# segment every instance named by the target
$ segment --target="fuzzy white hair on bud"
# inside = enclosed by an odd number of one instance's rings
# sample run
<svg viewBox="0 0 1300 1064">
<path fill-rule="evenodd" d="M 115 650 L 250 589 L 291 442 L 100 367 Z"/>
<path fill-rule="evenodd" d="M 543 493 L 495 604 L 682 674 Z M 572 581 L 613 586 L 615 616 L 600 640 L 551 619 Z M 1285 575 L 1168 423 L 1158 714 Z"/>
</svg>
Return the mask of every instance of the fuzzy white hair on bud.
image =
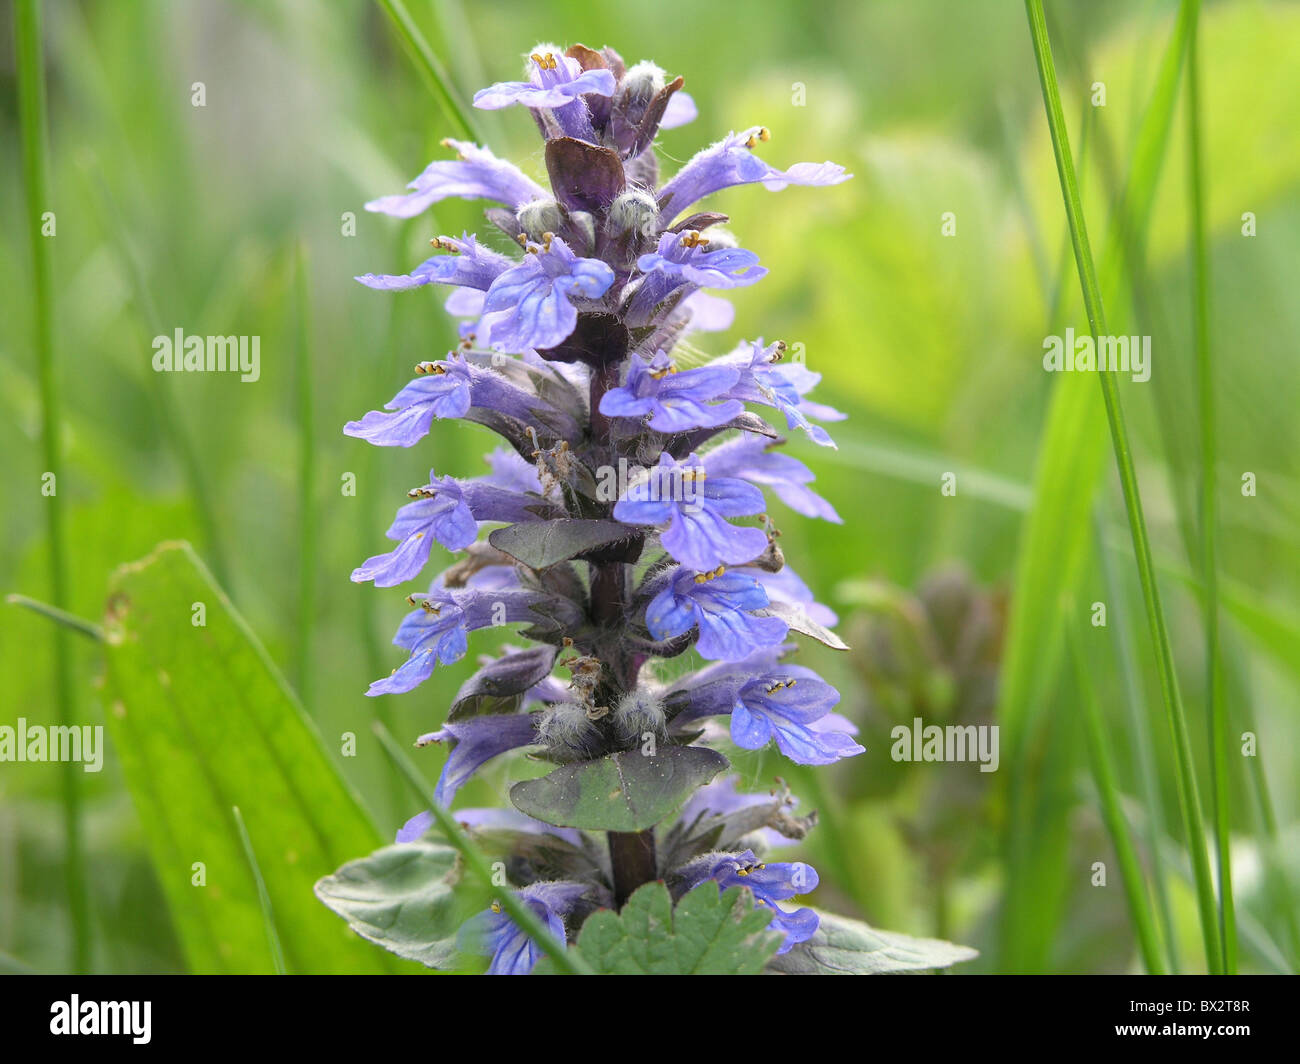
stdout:
<svg viewBox="0 0 1300 1064">
<path fill-rule="evenodd" d="M 566 219 L 565 211 L 555 200 L 539 199 L 524 204 L 517 209 L 516 216 L 522 230 L 534 242 L 540 243 L 545 233 L 553 233 L 560 230 Z"/>
<path fill-rule="evenodd" d="M 558 703 L 543 713 L 538 723 L 536 733 L 538 742 L 545 746 L 552 757 L 559 762 L 583 760 L 593 757 L 598 748 L 600 737 L 597 728 L 589 718 L 585 707 L 576 703 Z"/>
<path fill-rule="evenodd" d="M 620 94 L 626 99 L 647 102 L 663 89 L 665 84 L 665 71 L 653 62 L 643 61 L 635 64 L 627 70 L 620 84 Z"/>
<path fill-rule="evenodd" d="M 647 732 L 661 737 L 666 733 L 666 711 L 662 700 L 656 693 L 644 688 L 638 688 L 623 696 L 613 710 L 611 721 L 616 737 L 623 743 L 638 742 Z"/>
<path fill-rule="evenodd" d="M 658 227 L 659 212 L 655 197 L 648 192 L 638 189 L 631 189 L 619 195 L 610 205 L 608 218 L 610 227 L 616 234 L 635 233 L 648 237 L 654 235 Z"/>
</svg>

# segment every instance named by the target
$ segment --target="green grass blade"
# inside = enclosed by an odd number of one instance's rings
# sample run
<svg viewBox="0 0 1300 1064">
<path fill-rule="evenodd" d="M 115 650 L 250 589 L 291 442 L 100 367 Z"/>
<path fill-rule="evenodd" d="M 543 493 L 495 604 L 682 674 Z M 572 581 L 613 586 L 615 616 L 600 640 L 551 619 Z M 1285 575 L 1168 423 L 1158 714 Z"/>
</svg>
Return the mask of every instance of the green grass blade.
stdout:
<svg viewBox="0 0 1300 1064">
<path fill-rule="evenodd" d="M 21 594 L 10 594 L 5 599 L 6 603 L 23 607 L 48 619 L 67 630 L 75 632 L 98 642 L 102 642 L 105 635 L 101 626 L 69 612 Z"/>
<path fill-rule="evenodd" d="M 1110 605 L 1110 625 L 1122 682 L 1128 722 L 1134 738 L 1134 765 L 1145 810 L 1144 836 L 1151 865 L 1151 877 L 1161 933 L 1167 952 L 1169 972 L 1177 974 L 1181 968 L 1178 939 L 1168 887 L 1169 873 L 1164 861 L 1161 840 L 1168 835 L 1166 809 L 1152 743 L 1150 718 L 1139 687 L 1137 668 L 1132 651 L 1133 637 L 1128 626 L 1128 592 L 1120 580 L 1105 540 L 1103 527 L 1098 516 L 1094 526 L 1097 557 L 1107 601 Z"/>
<path fill-rule="evenodd" d="M 295 259 L 297 335 L 296 340 L 296 366 L 298 409 L 299 461 L 298 480 L 299 534 L 298 555 L 299 577 L 297 639 L 296 686 L 300 698 L 310 711 L 312 703 L 312 653 L 316 606 L 315 602 L 317 519 L 315 504 L 316 465 L 314 439 L 313 387 L 310 317 L 310 279 L 305 245 L 299 244 Z"/>
<path fill-rule="evenodd" d="M 1084 720 L 1090 762 L 1101 806 L 1102 817 L 1115 849 L 1126 897 L 1148 974 L 1166 974 L 1166 969 L 1145 883 L 1130 829 L 1122 810 L 1117 775 L 1110 755 L 1105 728 L 1098 705 L 1079 627 L 1076 621 L 1069 626 L 1069 637 Z"/>
<path fill-rule="evenodd" d="M 24 187 L 33 279 L 34 334 L 42 415 L 42 441 L 44 470 L 56 476 L 55 492 L 45 499 L 52 606 L 61 612 L 67 604 L 68 562 L 63 503 L 56 478 L 65 476 L 61 441 L 62 415 L 53 330 L 53 284 L 48 239 L 42 232 L 42 215 L 53 206 L 49 195 L 47 126 L 41 6 L 38 0 L 17 0 L 14 6 L 14 27 Z M 74 972 L 83 973 L 90 971 L 92 942 L 91 918 L 82 841 L 81 765 L 70 761 L 60 767 L 61 793 L 64 815 L 66 884 L 73 932 L 70 963 Z M 76 710 L 71 655 L 65 628 L 61 625 L 52 630 L 56 697 L 60 724 L 73 727 Z"/>
<path fill-rule="evenodd" d="M 486 888 L 493 889 L 493 874 L 488 862 L 448 811 L 429 795 L 428 786 L 417 769 L 381 721 L 375 721 L 372 726 L 386 754 L 413 789 L 428 806 L 448 842 L 458 851 L 468 867 Z M 590 966 L 576 949 L 570 950 L 553 936 L 529 906 L 520 900 L 514 892 L 506 889 L 497 895 L 500 904 L 519 927 L 550 957 L 562 972 L 573 975 L 594 974 Z"/>
<path fill-rule="evenodd" d="M 1211 756 L 1211 794 L 1215 825 L 1219 895 L 1219 924 L 1225 971 L 1234 975 L 1238 964 L 1231 873 L 1227 714 L 1220 687 L 1219 602 L 1216 548 L 1217 530 L 1216 470 L 1217 456 L 1214 364 L 1209 325 L 1209 268 L 1206 236 L 1199 63 L 1199 6 L 1198 2 L 1189 38 L 1187 77 L 1188 154 L 1189 198 L 1192 216 L 1193 344 L 1196 356 L 1200 423 L 1200 485 L 1198 494 L 1205 639 L 1205 689 Z"/>
<path fill-rule="evenodd" d="M 276 974 L 281 975 L 286 974 L 283 952 L 268 891 L 245 823 L 238 806 L 232 806 L 232 811 L 249 867 L 257 887 L 259 903 Z"/>
<path fill-rule="evenodd" d="M 1148 539 L 1141 499 L 1115 374 L 1101 371 L 1099 376 L 1152 639 L 1155 646 L 1162 694 L 1175 749 L 1175 766 L 1180 805 L 1195 882 L 1210 972 L 1218 974 L 1224 971 L 1217 924 L 1216 904 L 1190 742 Z M 1109 334 L 1066 128 L 1041 0 L 1025 0 L 1038 71 L 1086 312 L 1094 339 Z"/>
<path fill-rule="evenodd" d="M 1018 972 L 1045 971 L 1053 920 L 1060 918 L 1065 856 L 1062 845 L 1072 796 L 1056 784 L 1057 772 L 1069 772 L 1072 742 L 1038 727 L 1057 675 L 1061 655 L 1063 604 L 1073 596 L 1085 568 L 1087 520 L 1104 467 L 1104 455 L 1088 442 L 1105 430 L 1100 398 L 1087 382 L 1063 374 L 1054 384 L 1037 456 L 1032 498 L 1021 534 L 1002 671 L 999 717 L 1011 767 L 1007 784 L 1009 813 L 1004 834 L 1008 887 L 999 928 L 1000 969 Z M 1049 331 L 1059 332 L 1063 285 L 1056 283 L 1050 293 Z M 1081 126 L 1085 148 L 1095 109 L 1085 106 Z M 1034 845 L 1040 838 L 1053 840 L 1052 846 Z"/>
<path fill-rule="evenodd" d="M 449 75 L 401 0 L 377 0 L 392 21 L 413 61 L 449 119 L 456 127 L 461 136 L 476 143 L 482 143 L 473 122 L 460 102 L 459 95 L 452 85 Z"/>
</svg>

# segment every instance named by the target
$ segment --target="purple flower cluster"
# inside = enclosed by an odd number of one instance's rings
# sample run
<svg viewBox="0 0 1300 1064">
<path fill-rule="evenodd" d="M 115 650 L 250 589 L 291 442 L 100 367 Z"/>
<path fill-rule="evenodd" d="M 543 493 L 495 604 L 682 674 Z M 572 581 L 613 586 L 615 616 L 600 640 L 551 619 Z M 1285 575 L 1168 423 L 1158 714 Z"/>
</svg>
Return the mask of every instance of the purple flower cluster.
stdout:
<svg viewBox="0 0 1300 1064">
<path fill-rule="evenodd" d="M 477 108 L 527 107 L 544 137 L 545 184 L 474 143 L 446 141 L 455 158 L 434 161 L 401 193 L 369 202 L 372 211 L 411 219 L 445 198 L 485 199 L 493 238 L 438 236 L 435 255 L 405 274 L 366 274 L 357 281 L 390 292 L 443 284 L 462 342 L 443 360 L 423 363 L 385 408 L 348 423 L 344 432 L 380 446 L 412 447 L 443 418 L 474 420 L 502 438 L 487 475 L 462 480 L 431 471 L 427 483 L 412 488 L 387 534 L 396 546 L 361 563 L 351 578 L 393 588 L 419 578 L 437 547 L 463 555 L 413 595 L 394 641 L 409 657 L 368 694 L 406 693 L 467 653 L 469 631 L 517 624 L 536 647 L 491 659 L 463 686 L 443 727 L 418 741 L 452 746 L 435 798 L 448 806 L 464 783 L 487 761 L 520 748 L 562 765 L 637 749 L 647 728 L 670 747 L 715 739 L 744 751 L 774 746 L 796 763 L 822 765 L 862 752 L 847 721 L 832 712 L 839 694 L 810 670 L 782 663 L 792 632 L 816 635 L 835 619 L 787 565 L 776 545 L 764 489 L 799 514 L 839 522 L 833 507 L 808 486 L 814 477 L 803 463 L 778 451 L 782 431 L 797 430 L 819 445 L 834 446 L 822 424 L 843 416 L 806 398 L 820 377 L 786 355 L 786 345 L 755 340 L 712 360 L 674 352 L 688 333 L 729 328 L 735 313 L 720 292 L 759 283 L 768 271 L 723 228 L 727 216 L 700 206 L 712 194 L 743 184 L 830 186 L 851 176 L 830 161 L 775 168 L 754 153 L 771 135 L 763 126 L 729 134 L 661 181 L 654 142 L 660 130 L 691 122 L 697 112 L 682 83 L 645 61 L 628 67 L 613 50 L 541 45 L 526 60 L 526 79 L 493 85 L 473 97 Z M 700 790 L 674 824 L 657 827 L 658 875 L 680 893 L 708 880 L 750 888 L 757 903 L 772 909 L 784 952 L 814 934 L 816 913 L 777 905 L 817 886 L 816 872 L 804 864 L 763 864 L 748 847 L 774 831 L 753 813 L 778 816 L 768 798 L 716 790 Z M 521 873 L 511 882 L 560 938 L 575 931 L 576 915 L 608 902 L 613 884 L 599 866 L 584 881 Z M 538 957 L 535 945 L 495 909 L 467 924 L 463 942 L 492 956 L 492 972 L 527 973 Z M 656 678 L 652 662 L 693 650 L 709 664 L 670 685 Z M 580 834 L 510 811 L 514 831 Z M 417 816 L 398 838 L 415 839 L 429 821 Z M 610 493 L 610 471 L 635 470 Z M 729 735 L 710 725 L 728 717 Z"/>
</svg>

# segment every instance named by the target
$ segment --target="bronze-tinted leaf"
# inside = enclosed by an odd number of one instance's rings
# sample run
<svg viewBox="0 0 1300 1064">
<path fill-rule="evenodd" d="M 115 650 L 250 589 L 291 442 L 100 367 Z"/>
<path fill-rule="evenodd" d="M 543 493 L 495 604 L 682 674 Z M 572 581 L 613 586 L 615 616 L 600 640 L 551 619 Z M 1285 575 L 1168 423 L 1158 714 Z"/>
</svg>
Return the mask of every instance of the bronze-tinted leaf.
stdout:
<svg viewBox="0 0 1300 1064">
<path fill-rule="evenodd" d="M 560 137 L 547 142 L 545 155 L 547 167 L 556 200 L 570 210 L 595 212 L 607 208 L 617 196 L 623 192 L 626 182 L 622 163 L 615 151 L 568 137 Z"/>
</svg>

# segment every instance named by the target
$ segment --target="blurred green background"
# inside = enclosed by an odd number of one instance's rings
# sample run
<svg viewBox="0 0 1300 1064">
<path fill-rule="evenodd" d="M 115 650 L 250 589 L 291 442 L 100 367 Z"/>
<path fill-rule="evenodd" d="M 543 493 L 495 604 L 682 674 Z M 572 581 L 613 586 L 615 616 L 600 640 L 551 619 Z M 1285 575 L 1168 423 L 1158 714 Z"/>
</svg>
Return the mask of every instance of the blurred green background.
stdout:
<svg viewBox="0 0 1300 1064">
<path fill-rule="evenodd" d="M 983 954 L 964 971 L 1128 971 L 1142 967 L 1084 744 L 1074 651 L 1091 677 L 1140 854 L 1182 968 L 1204 966 L 1157 681 L 1096 381 L 1042 371 L 1043 336 L 1085 326 L 1023 7 L 998 0 L 831 3 L 814 8 L 757 0 L 738 11 L 676 0 L 615 5 L 412 0 L 410 10 L 461 93 L 518 75 L 519 57 L 537 42 L 604 44 L 684 75 L 701 116 L 659 139 L 665 171 L 731 129 L 768 125 L 770 163 L 835 159 L 857 175 L 833 191 L 733 189 L 714 202 L 772 273 L 736 296 L 736 327 L 696 342 L 716 353 L 755 335 L 799 344 L 824 381 L 817 397 L 848 412 L 835 453 L 794 442 L 845 524 L 812 523 L 777 509 L 787 560 L 842 617 L 852 652 L 804 651 L 841 689 L 869 752 L 829 773 L 796 771 L 773 752 L 737 762 L 751 787 L 783 774 L 824 820 L 805 851 L 824 874 L 817 902 L 883 927 L 972 944 Z M 68 526 L 69 611 L 101 620 L 111 572 L 168 539 L 189 539 L 296 690 L 384 840 L 419 807 L 369 732 L 377 714 L 402 742 L 435 728 L 474 655 L 404 698 L 365 699 L 365 686 L 400 661 L 388 640 L 405 608 L 401 593 L 348 582 L 352 567 L 381 548 L 391 513 L 428 471 L 472 475 L 494 441 L 478 427 L 443 423 L 420 448 L 379 450 L 342 435 L 341 426 L 394 395 L 418 360 L 440 357 L 456 339 L 438 293 L 377 294 L 351 280 L 360 272 L 403 272 L 424 258 L 430 236 L 481 228 L 480 205 L 451 201 L 408 223 L 364 212 L 365 200 L 400 190 L 456 133 L 374 2 L 53 2 L 44 5 L 56 359 L 65 458 L 56 496 Z M 1241 0 L 1205 5 L 1201 33 L 1212 338 L 1217 361 L 1219 541 L 1234 870 L 1244 971 L 1295 970 L 1300 746 L 1300 493 L 1297 488 L 1300 308 L 1300 6 Z M 1144 169 L 1140 149 L 1177 3 L 1052 2 L 1051 27 L 1114 332 L 1153 336 L 1151 383 L 1121 383 L 1204 797 L 1209 783 L 1194 504 L 1199 481 L 1183 101 Z M 50 599 L 31 265 L 20 160 L 12 10 L 0 3 L 0 488 L 0 590 Z M 113 749 L 102 773 L 81 778 L 93 971 L 138 972 L 198 968 L 163 900 L 191 869 L 155 867 Z M 58 972 L 73 967 L 59 770 L 51 765 L 0 764 L 0 955 L 6 965 Z M 51 622 L 13 605 L 0 609 L 0 724 L 56 720 Z M 891 761 L 889 728 L 916 715 L 970 714 L 1004 722 L 1000 771 Z M 151 372 L 151 337 L 174 331 L 261 337 L 261 380 Z M 978 662 L 901 652 L 944 587 L 966 605 L 951 623 L 979 644 Z M 492 150 L 540 175 L 540 146 L 523 112 L 474 113 Z M 106 712 L 100 647 L 72 636 L 75 720 L 98 724 Z M 1135 254 L 1102 255 L 1117 233 L 1121 189 L 1146 179 L 1151 209 Z M 1044 442 L 1054 388 L 1096 392 L 1080 431 Z M 501 804 L 517 762 L 476 781 L 460 805 Z M 990 688 L 999 660 L 1017 670 L 1011 711 Z M 253 937 L 231 967 L 265 970 L 265 944 Z M 1057 566 L 1051 536 L 1030 540 L 1030 513 L 1063 529 Z M 445 756 L 435 747 L 412 755 L 431 781 Z M 1087 624 L 1092 601 L 1109 603 L 1108 628 Z M 1243 731 L 1258 734 L 1258 757 L 1239 755 Z M 1093 862 L 1107 862 L 1108 885 L 1093 886 Z M 1084 545 L 1069 576 L 1067 535 Z M 1089 105 L 1093 82 L 1105 83 L 1105 106 Z M 1257 476 L 1254 498 L 1238 490 L 1245 471 Z"/>
</svg>

